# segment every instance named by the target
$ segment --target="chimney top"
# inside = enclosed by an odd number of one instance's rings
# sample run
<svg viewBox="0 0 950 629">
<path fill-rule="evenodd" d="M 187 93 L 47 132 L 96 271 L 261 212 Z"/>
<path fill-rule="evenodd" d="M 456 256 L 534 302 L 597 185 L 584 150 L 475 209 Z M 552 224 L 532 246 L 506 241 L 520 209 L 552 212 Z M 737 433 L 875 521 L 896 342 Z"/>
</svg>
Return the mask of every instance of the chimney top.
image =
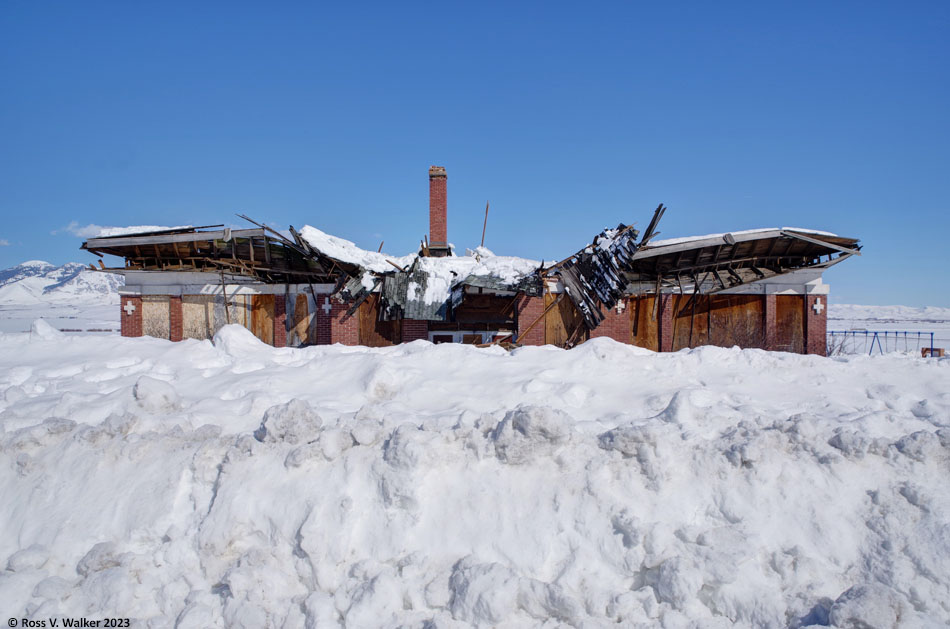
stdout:
<svg viewBox="0 0 950 629">
<path fill-rule="evenodd" d="M 444 167 L 438 166 L 430 166 L 429 171 L 429 178 L 440 177 L 446 177 L 446 171 Z"/>
</svg>

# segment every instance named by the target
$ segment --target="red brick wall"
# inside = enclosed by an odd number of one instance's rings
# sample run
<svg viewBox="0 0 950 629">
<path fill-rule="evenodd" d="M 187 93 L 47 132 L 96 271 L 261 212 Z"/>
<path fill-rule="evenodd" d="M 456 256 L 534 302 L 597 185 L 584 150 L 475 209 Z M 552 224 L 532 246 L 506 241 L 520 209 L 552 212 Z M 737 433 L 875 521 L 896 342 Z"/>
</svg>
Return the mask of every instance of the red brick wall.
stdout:
<svg viewBox="0 0 950 629">
<path fill-rule="evenodd" d="M 143 335 L 142 328 L 142 297 L 122 296 L 120 306 L 120 322 L 121 336 L 130 337 L 140 337 Z M 135 309 L 130 316 L 125 310 L 126 304 L 131 304 Z"/>
<path fill-rule="evenodd" d="M 181 341 L 183 338 L 183 309 L 181 296 L 169 296 L 169 318 L 170 330 L 169 339 L 172 341 Z"/>
<path fill-rule="evenodd" d="M 433 175 L 433 169 L 430 169 L 430 216 L 429 243 L 445 245 L 447 241 L 447 179 L 445 175 Z"/>
<path fill-rule="evenodd" d="M 767 350 L 775 350 L 777 342 L 776 313 L 776 297 L 773 293 L 763 296 L 764 303 L 763 306 L 764 319 L 763 323 L 764 331 L 764 338 L 763 347 Z"/>
<path fill-rule="evenodd" d="M 326 345 L 331 344 L 331 316 L 325 312 L 325 301 L 329 298 L 325 295 L 319 293 L 316 297 L 316 307 L 315 311 L 316 323 L 316 344 L 321 345 Z M 333 300 L 330 300 L 331 305 Z"/>
<path fill-rule="evenodd" d="M 351 316 L 347 316 L 347 310 L 351 307 L 349 303 L 340 304 L 331 299 L 332 308 L 329 316 L 330 322 L 330 343 L 338 343 L 351 346 L 359 345 L 359 327 L 358 312 Z"/>
<path fill-rule="evenodd" d="M 545 325 L 543 320 L 537 322 L 531 330 L 524 334 L 525 330 L 535 322 L 544 310 L 544 301 L 542 297 L 531 297 L 521 294 L 518 299 L 517 306 L 518 342 L 523 345 L 545 345 Z"/>
<path fill-rule="evenodd" d="M 287 345 L 286 340 L 286 296 L 282 295 L 275 295 L 275 303 L 274 326 L 273 338 L 275 347 L 284 347 Z"/>
<path fill-rule="evenodd" d="M 673 309 L 674 299 L 672 294 L 660 294 L 657 317 L 659 342 L 659 351 L 664 352 L 668 352 L 672 351 L 673 341 Z"/>
<path fill-rule="evenodd" d="M 623 308 L 622 312 L 618 313 L 617 308 L 613 308 L 605 313 L 605 319 L 601 322 L 599 326 L 590 332 L 590 338 L 603 337 L 607 337 L 622 343 L 631 343 L 632 322 L 627 300 L 623 299 L 619 303 Z"/>
<path fill-rule="evenodd" d="M 404 319 L 402 322 L 402 342 L 409 342 L 420 339 L 424 340 L 428 340 L 428 321 L 422 320 Z"/>
<path fill-rule="evenodd" d="M 826 355 L 827 349 L 827 296 L 823 295 L 818 296 L 808 295 L 805 299 L 806 304 L 805 321 L 805 354 Z M 819 299 L 821 304 L 820 313 L 815 313 L 815 305 Z"/>
</svg>

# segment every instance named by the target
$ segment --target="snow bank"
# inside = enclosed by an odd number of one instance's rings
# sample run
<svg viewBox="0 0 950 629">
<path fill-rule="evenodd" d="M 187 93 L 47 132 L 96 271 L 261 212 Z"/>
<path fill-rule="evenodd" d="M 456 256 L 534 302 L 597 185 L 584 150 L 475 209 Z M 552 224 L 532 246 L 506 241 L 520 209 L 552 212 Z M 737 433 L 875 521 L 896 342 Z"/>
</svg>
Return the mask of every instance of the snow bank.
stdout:
<svg viewBox="0 0 950 629">
<path fill-rule="evenodd" d="M 943 626 L 950 621 L 950 426 L 950 359 L 926 360 L 897 355 L 835 359 L 712 347 L 661 355 L 599 338 L 570 351 L 530 346 L 513 352 L 421 342 L 381 349 L 342 347 L 271 349 L 228 328 L 209 341 L 0 335 L 0 531 L 0 601 L 10 617 L 127 616 L 149 626 L 621 626 L 794 627 L 832 622 L 840 626 Z"/>
</svg>

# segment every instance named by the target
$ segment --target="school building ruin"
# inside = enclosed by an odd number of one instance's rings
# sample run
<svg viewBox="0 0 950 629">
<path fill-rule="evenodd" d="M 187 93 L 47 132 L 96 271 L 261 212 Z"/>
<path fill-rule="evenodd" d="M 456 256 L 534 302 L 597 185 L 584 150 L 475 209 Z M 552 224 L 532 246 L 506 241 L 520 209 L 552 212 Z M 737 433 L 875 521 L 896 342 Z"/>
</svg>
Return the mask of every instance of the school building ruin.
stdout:
<svg viewBox="0 0 950 629">
<path fill-rule="evenodd" d="M 150 336 L 174 340 L 211 338 L 222 325 L 242 324 L 263 341 L 278 347 L 320 344 L 383 346 L 423 339 L 438 343 L 574 346 L 590 338 L 603 336 L 661 352 L 709 344 L 817 354 L 825 354 L 828 285 L 822 282 L 822 271 L 860 252 L 859 241 L 824 232 L 794 228 L 771 228 L 665 240 L 652 238 L 666 208 L 660 204 L 644 232 L 622 224 L 597 234 L 592 243 L 553 265 L 493 254 L 481 247 L 464 256 L 454 256 L 447 234 L 447 177 L 444 167 L 430 167 L 430 232 L 417 253 L 399 258 L 365 250 L 309 226 L 285 236 L 252 220 L 253 228 L 187 227 L 144 232 L 131 229 L 86 240 L 81 248 L 100 256 L 111 255 L 124 259 L 123 267 L 99 269 L 124 275 L 126 284 L 121 293 L 122 336 Z"/>
</svg>

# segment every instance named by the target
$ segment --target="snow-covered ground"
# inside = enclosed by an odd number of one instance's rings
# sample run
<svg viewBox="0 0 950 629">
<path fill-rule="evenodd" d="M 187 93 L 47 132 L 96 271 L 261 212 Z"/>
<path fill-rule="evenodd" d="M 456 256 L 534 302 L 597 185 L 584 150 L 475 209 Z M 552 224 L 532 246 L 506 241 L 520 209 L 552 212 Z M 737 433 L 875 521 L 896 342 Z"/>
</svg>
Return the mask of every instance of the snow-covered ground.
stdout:
<svg viewBox="0 0 950 629">
<path fill-rule="evenodd" d="M 117 290 L 124 282 L 122 276 L 94 271 L 79 263 L 69 263 L 58 267 L 44 261 L 30 261 L 0 271 L 0 332 L 28 332 L 35 318 L 43 318 L 58 329 L 86 333 L 103 334 L 102 330 L 117 332 L 119 328 L 119 298 Z"/>
<path fill-rule="evenodd" d="M 600 338 L 568 351 L 543 346 L 506 351 L 418 342 L 380 350 L 339 346 L 271 349 L 237 326 L 224 327 L 213 342 L 63 335 L 40 321 L 29 334 L 0 334 L 0 569 L 0 609 L 13 617 L 132 617 L 141 626 L 482 627 L 560 626 L 783 627 L 833 623 L 842 627 L 939 627 L 950 623 L 950 361 L 901 355 L 827 358 L 710 347 L 662 355 Z"/>
<path fill-rule="evenodd" d="M 874 342 L 873 353 L 904 352 L 918 353 L 921 347 L 930 347 L 930 335 L 932 331 L 934 347 L 941 347 L 950 351 L 950 308 L 895 306 L 869 306 L 832 303 L 829 308 L 828 331 L 847 332 L 847 334 L 832 338 L 830 346 L 843 353 L 869 354 Z M 875 342 L 873 332 L 887 331 L 888 335 L 879 335 Z"/>
</svg>

